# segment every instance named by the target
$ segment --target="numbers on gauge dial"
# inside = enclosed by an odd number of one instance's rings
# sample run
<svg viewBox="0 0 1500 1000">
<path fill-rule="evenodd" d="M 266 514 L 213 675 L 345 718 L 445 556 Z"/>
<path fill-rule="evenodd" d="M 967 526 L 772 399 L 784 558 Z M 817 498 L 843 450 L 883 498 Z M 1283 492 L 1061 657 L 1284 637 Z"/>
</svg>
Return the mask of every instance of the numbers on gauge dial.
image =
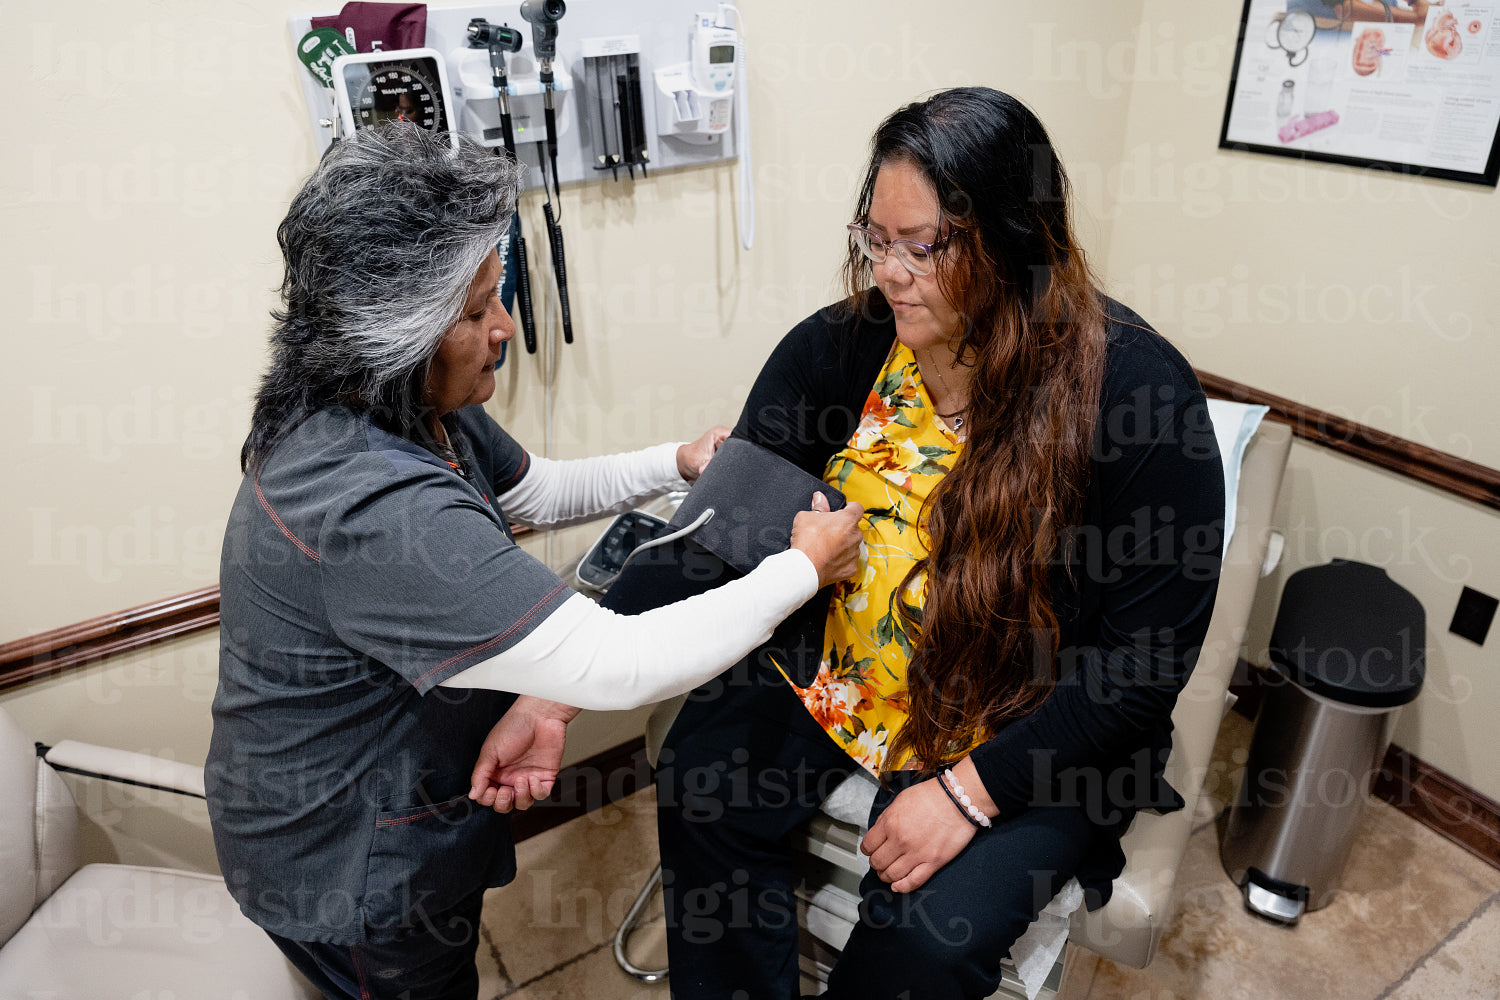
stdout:
<svg viewBox="0 0 1500 1000">
<path fill-rule="evenodd" d="M 393 120 L 409 121 L 429 130 L 437 130 L 444 122 L 441 94 L 428 75 L 409 65 L 401 64 L 373 68 L 355 109 L 357 127 L 362 128 Z"/>
</svg>

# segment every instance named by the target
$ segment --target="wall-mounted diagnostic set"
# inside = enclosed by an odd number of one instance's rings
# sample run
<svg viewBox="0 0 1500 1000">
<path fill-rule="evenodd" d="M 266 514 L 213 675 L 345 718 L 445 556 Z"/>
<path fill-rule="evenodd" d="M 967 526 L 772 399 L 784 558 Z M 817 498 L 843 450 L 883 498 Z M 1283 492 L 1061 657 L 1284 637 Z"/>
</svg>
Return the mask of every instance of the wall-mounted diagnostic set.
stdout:
<svg viewBox="0 0 1500 1000">
<path fill-rule="evenodd" d="M 705 13 L 701 0 L 526 0 L 520 3 L 461 3 L 425 8 L 425 32 L 407 20 L 400 49 L 356 37 L 352 27 L 312 29 L 312 18 L 337 22 L 324 11 L 289 18 L 310 122 L 320 152 L 342 136 L 395 119 L 454 136 L 465 134 L 527 165 L 522 186 L 540 190 L 564 343 L 574 342 L 561 214 L 561 184 L 648 176 L 648 171 L 739 159 L 740 235 L 746 250 L 752 245 L 754 217 L 745 92 L 745 45 L 738 7 L 726 2 Z M 508 247 L 523 342 L 530 353 L 538 350 L 528 250 L 519 211 L 513 220 Z M 410 20 L 413 7 L 392 4 L 392 16 Z M 364 14 L 382 5 L 358 4 Z M 411 47 L 424 33 L 426 45 Z"/>
<path fill-rule="evenodd" d="M 744 119 L 745 46 L 737 9 L 733 4 L 705 5 L 702 0 L 530 0 L 526 3 L 462 3 L 427 6 L 424 47 L 356 53 L 345 45 L 341 72 L 333 82 L 322 79 L 312 65 L 299 73 L 312 131 L 320 153 L 338 135 L 381 118 L 413 115 L 440 127 L 430 116 L 442 105 L 441 123 L 492 147 L 506 148 L 502 114 L 510 114 L 510 133 L 518 158 L 528 165 L 525 187 L 543 188 L 541 155 L 547 159 L 547 186 L 638 175 L 641 168 L 664 169 L 720 162 L 743 156 L 748 124 Z M 311 32 L 311 18 L 334 12 L 318 11 L 288 19 L 294 45 L 311 45 L 307 59 L 329 59 L 329 47 L 311 35 L 337 35 L 329 29 Z M 495 31 L 471 36 L 470 26 L 477 21 Z M 503 64 L 503 85 L 497 83 L 496 62 Z M 384 69 L 396 69 L 398 76 L 380 75 Z M 554 147 L 558 170 L 550 170 Z"/>
</svg>

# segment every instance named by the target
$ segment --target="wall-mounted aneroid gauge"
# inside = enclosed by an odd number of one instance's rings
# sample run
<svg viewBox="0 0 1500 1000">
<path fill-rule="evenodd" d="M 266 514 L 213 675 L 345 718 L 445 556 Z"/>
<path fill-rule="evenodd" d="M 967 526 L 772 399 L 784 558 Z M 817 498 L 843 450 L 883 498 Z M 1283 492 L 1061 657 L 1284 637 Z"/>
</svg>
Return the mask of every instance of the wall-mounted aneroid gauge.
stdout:
<svg viewBox="0 0 1500 1000">
<path fill-rule="evenodd" d="M 389 121 L 408 121 L 428 130 L 456 136 L 453 104 L 444 61 L 436 49 L 416 49 L 380 51 L 339 57 L 333 67 L 335 99 L 344 135 Z"/>
</svg>

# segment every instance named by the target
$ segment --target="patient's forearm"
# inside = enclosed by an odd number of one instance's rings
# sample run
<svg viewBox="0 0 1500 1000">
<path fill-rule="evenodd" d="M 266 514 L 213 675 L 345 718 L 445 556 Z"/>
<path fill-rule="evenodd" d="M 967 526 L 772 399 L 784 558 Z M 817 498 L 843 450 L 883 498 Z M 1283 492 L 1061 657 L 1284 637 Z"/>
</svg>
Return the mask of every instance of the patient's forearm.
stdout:
<svg viewBox="0 0 1500 1000">
<path fill-rule="evenodd" d="M 572 460 L 554 460 L 531 456 L 529 469 L 520 483 L 497 498 L 512 523 L 543 530 L 565 527 L 611 513 L 620 513 L 673 488 L 687 488 L 679 475 L 676 443 L 666 443 L 634 452 Z"/>
<path fill-rule="evenodd" d="M 770 557 L 748 576 L 692 598 L 634 616 L 622 616 L 601 607 L 579 594 L 567 600 L 515 646 L 444 681 L 442 686 L 511 691 L 588 709 L 621 710 L 649 704 L 692 689 L 723 671 L 769 638 L 776 625 L 818 591 L 818 576 L 809 558 L 795 548 Z"/>
</svg>

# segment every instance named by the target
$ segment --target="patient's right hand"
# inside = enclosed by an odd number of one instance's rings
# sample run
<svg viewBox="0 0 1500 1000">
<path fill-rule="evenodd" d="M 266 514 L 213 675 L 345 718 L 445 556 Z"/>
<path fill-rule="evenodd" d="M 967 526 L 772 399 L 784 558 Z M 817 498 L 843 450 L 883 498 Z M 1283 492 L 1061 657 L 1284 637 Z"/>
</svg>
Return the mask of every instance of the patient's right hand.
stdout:
<svg viewBox="0 0 1500 1000">
<path fill-rule="evenodd" d="M 859 521 L 865 510 L 862 505 L 853 502 L 838 512 L 830 512 L 828 501 L 822 493 L 814 494 L 812 509 L 796 515 L 791 536 L 790 547 L 801 551 L 809 558 L 817 572 L 820 588 L 853 576 L 858 570 L 862 535 Z"/>
</svg>

